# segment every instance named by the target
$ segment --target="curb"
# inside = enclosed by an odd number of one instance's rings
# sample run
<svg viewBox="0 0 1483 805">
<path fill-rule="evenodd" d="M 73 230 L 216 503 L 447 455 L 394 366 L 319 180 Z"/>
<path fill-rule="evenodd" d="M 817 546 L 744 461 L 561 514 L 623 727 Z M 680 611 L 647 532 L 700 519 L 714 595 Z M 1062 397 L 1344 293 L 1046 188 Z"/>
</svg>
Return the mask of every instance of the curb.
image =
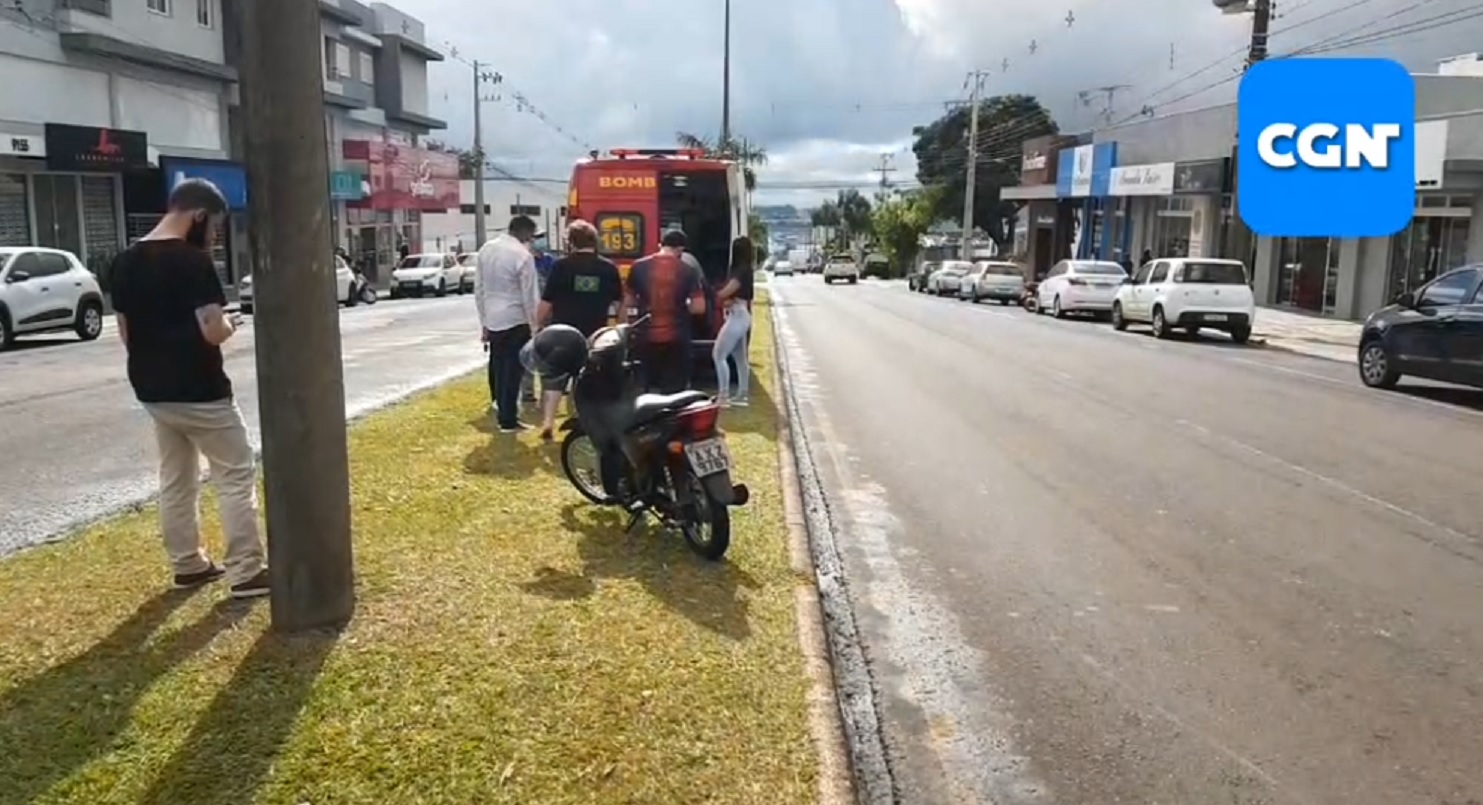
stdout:
<svg viewBox="0 0 1483 805">
<path fill-rule="evenodd" d="M 1290 354 L 1299 355 L 1315 359 L 1324 360 L 1337 363 L 1350 363 L 1351 361 L 1323 354 L 1302 350 L 1283 343 L 1274 343 L 1270 338 L 1254 336 L 1247 345 L 1264 349 L 1284 352 Z"/>
<path fill-rule="evenodd" d="M 805 435 L 793 425 L 802 420 L 784 349 L 777 296 L 770 295 L 776 378 L 780 392 L 776 404 L 779 415 L 779 467 L 793 568 L 805 582 L 796 588 L 799 634 L 813 688 L 810 697 L 810 722 L 821 760 L 820 801 L 826 805 L 854 802 L 866 805 L 894 805 L 898 800 L 876 708 L 875 692 L 858 634 L 832 526 Z"/>
</svg>

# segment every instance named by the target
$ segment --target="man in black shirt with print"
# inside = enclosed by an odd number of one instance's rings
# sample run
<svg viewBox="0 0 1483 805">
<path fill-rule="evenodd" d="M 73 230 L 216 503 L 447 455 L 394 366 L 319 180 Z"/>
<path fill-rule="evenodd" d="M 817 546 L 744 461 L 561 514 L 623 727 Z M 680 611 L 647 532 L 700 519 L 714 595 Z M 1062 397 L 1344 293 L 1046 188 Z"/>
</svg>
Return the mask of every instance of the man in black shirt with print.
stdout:
<svg viewBox="0 0 1483 805">
<path fill-rule="evenodd" d="M 235 334 L 236 322 L 225 312 L 226 298 L 209 251 L 215 229 L 228 211 L 224 196 L 216 186 L 203 180 L 185 180 L 171 192 L 167 212 L 154 230 L 116 257 L 112 269 L 112 299 L 127 354 L 127 373 L 137 398 L 153 419 L 160 456 L 160 520 L 164 544 L 173 567 L 176 588 L 195 588 L 226 577 L 233 598 L 252 598 L 269 594 L 264 547 L 258 532 L 255 458 L 242 415 L 234 400 L 232 385 L 224 371 L 221 345 Z M 226 546 L 223 566 L 211 561 L 202 544 L 198 525 L 199 459 L 204 454 L 209 464 L 211 482 L 216 489 Z"/>
<path fill-rule="evenodd" d="M 570 254 L 554 263 L 548 276 L 538 310 L 538 323 L 542 327 L 552 324 L 569 324 L 588 337 L 607 324 L 615 306 L 622 302 L 623 290 L 621 277 L 615 265 L 597 253 L 598 233 L 595 226 L 579 219 L 568 226 L 567 237 Z M 556 411 L 570 378 L 543 378 L 543 419 L 541 437 L 546 440 L 553 439 Z M 625 311 L 620 310 L 617 315 L 624 317 Z"/>
</svg>

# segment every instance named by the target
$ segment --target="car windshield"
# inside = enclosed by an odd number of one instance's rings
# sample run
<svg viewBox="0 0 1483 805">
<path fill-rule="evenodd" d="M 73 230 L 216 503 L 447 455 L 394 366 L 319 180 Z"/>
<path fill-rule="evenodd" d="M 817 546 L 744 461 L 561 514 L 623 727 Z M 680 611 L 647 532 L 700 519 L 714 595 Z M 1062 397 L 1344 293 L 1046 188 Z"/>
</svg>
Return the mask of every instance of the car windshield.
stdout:
<svg viewBox="0 0 1483 805">
<path fill-rule="evenodd" d="M 1185 283 L 1208 284 L 1246 285 L 1247 281 L 1244 266 L 1238 263 L 1214 262 L 1185 262 L 1183 275 L 1180 281 Z"/>
<path fill-rule="evenodd" d="M 411 255 L 403 260 L 398 268 L 436 268 L 442 266 L 443 260 L 442 255 Z"/>
<path fill-rule="evenodd" d="M 973 269 L 972 263 L 963 262 L 952 262 L 944 265 L 943 271 L 955 273 L 967 273 Z"/>
<path fill-rule="evenodd" d="M 1023 270 L 1018 266 L 1006 264 L 990 264 L 985 266 L 985 275 L 1002 276 L 1023 277 Z"/>
<path fill-rule="evenodd" d="M 1076 274 L 1084 275 L 1105 276 L 1114 276 L 1119 277 L 1126 276 L 1125 270 L 1117 264 L 1108 262 L 1085 262 L 1072 264 Z"/>
<path fill-rule="evenodd" d="M 840 263 L 853 263 L 854 261 L 853 257 L 846 255 L 836 255 L 830 258 L 831 262 Z"/>
</svg>

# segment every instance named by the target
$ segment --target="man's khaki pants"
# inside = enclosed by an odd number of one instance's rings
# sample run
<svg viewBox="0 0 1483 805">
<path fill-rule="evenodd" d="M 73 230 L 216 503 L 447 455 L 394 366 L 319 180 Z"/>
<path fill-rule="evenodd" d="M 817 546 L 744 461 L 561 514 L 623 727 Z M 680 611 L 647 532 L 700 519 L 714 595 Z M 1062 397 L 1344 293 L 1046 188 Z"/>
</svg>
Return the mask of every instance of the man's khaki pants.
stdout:
<svg viewBox="0 0 1483 805">
<path fill-rule="evenodd" d="M 266 554 L 256 525 L 258 508 L 255 459 L 242 415 L 233 399 L 204 403 L 144 403 L 144 408 L 153 417 L 160 457 L 160 516 L 163 541 L 176 575 L 205 571 L 211 564 L 200 537 L 198 515 L 200 476 L 200 456 L 204 455 L 209 465 L 210 480 L 216 491 L 226 550 L 223 562 L 229 584 L 248 581 L 262 570 Z"/>
</svg>

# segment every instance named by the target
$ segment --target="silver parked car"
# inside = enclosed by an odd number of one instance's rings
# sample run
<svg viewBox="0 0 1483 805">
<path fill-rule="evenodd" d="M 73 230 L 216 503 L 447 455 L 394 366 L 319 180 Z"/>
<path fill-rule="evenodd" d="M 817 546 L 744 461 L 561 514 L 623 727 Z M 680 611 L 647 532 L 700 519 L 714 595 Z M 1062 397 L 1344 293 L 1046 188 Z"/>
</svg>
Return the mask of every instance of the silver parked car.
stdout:
<svg viewBox="0 0 1483 805">
<path fill-rule="evenodd" d="M 962 279 L 959 290 L 959 298 L 977 303 L 986 299 L 998 302 L 1002 305 L 1017 304 L 1022 297 L 1025 289 L 1024 267 L 1014 263 L 999 261 L 980 261 L 974 264 L 974 270 Z"/>
<path fill-rule="evenodd" d="M 927 280 L 927 293 L 940 296 L 957 295 L 963 277 L 973 270 L 973 264 L 966 261 L 954 260 L 943 262 L 940 268 L 929 276 Z"/>
</svg>

